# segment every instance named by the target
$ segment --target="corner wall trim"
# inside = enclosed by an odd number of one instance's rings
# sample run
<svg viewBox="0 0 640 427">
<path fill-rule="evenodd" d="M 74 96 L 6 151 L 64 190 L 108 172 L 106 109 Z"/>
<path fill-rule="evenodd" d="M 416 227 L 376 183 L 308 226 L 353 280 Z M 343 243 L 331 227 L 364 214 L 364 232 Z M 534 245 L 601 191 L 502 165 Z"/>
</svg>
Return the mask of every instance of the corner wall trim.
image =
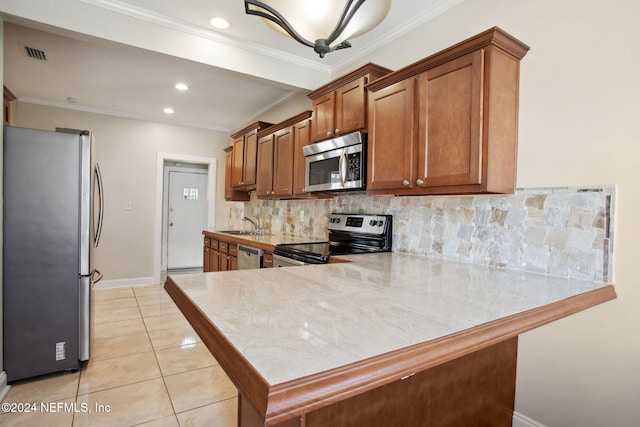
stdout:
<svg viewBox="0 0 640 427">
<path fill-rule="evenodd" d="M 7 376 L 5 371 L 1 371 L 3 372 L 0 372 L 0 402 L 3 401 L 9 391 L 9 389 L 12 387 L 7 384 Z"/>
<path fill-rule="evenodd" d="M 548 427 L 543 424 L 536 421 L 520 413 L 514 411 L 512 427 Z"/>
</svg>

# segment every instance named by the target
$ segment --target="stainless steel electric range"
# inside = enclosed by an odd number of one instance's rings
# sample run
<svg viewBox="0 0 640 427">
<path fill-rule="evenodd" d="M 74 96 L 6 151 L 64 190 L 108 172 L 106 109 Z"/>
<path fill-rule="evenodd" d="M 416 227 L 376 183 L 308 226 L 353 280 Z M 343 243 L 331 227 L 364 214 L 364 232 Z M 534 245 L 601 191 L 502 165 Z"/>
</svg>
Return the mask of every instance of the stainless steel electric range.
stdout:
<svg viewBox="0 0 640 427">
<path fill-rule="evenodd" d="M 324 264 L 329 262 L 329 258 L 333 255 L 340 255 L 381 252 L 390 252 L 392 245 L 392 215 L 351 214 L 335 213 L 330 215 L 328 226 L 329 234 L 329 241 L 292 244 L 281 244 L 276 246 L 274 252 L 274 266 L 279 267 L 310 264 Z"/>
</svg>

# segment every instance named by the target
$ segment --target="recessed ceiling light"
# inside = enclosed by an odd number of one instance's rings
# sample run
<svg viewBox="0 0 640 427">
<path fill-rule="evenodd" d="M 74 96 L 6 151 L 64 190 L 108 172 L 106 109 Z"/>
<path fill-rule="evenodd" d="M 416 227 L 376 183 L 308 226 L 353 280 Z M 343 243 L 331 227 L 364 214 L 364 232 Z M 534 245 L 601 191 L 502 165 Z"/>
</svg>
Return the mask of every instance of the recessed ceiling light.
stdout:
<svg viewBox="0 0 640 427">
<path fill-rule="evenodd" d="M 210 20 L 210 24 L 215 28 L 220 29 L 227 29 L 230 27 L 230 23 L 225 19 L 221 17 L 215 17 Z"/>
<path fill-rule="evenodd" d="M 189 86 L 187 84 L 183 83 L 177 83 L 174 88 L 180 91 L 185 91 L 189 89 Z"/>
<path fill-rule="evenodd" d="M 163 112 L 166 114 L 172 114 L 174 113 L 174 109 L 170 107 L 165 107 L 167 108 L 164 108 Z"/>
</svg>

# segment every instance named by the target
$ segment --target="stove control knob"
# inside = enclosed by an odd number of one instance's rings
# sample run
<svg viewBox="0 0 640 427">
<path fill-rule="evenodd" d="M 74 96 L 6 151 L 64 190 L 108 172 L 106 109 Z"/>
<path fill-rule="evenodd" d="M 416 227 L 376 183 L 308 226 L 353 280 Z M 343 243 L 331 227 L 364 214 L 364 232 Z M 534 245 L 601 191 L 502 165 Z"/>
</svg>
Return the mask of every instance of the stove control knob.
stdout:
<svg viewBox="0 0 640 427">
<path fill-rule="evenodd" d="M 378 226 L 380 227 L 384 225 L 384 221 L 383 220 L 379 220 L 378 222 Z"/>
<path fill-rule="evenodd" d="M 377 222 L 376 220 L 370 220 L 369 225 L 371 226 L 375 226 Z"/>
</svg>

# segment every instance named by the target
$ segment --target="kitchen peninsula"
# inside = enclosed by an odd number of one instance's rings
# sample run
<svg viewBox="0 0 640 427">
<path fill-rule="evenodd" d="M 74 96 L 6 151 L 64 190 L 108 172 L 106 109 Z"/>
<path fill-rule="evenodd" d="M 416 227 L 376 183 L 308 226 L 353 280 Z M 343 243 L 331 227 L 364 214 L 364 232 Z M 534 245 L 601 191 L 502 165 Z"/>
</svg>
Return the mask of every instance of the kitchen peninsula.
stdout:
<svg viewBox="0 0 640 427">
<path fill-rule="evenodd" d="M 169 276 L 165 288 L 239 390 L 238 425 L 242 427 L 264 426 L 447 426 L 462 425 L 511 426 L 513 413 L 518 334 L 615 298 L 615 289 L 607 283 L 577 280 L 436 259 L 401 253 L 383 253 L 345 256 L 351 262 L 297 267 Z"/>
</svg>

